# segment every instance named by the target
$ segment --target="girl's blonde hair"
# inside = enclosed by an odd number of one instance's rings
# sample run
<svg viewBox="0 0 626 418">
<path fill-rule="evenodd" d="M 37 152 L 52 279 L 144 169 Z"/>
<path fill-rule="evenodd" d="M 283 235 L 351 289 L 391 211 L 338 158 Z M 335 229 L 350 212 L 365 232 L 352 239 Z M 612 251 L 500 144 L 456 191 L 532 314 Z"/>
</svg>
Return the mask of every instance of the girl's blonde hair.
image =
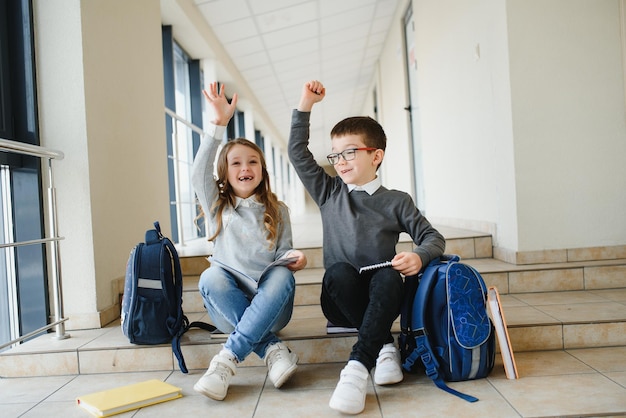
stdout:
<svg viewBox="0 0 626 418">
<path fill-rule="evenodd" d="M 258 201 L 265 206 L 264 221 L 264 225 L 267 231 L 267 239 L 270 249 L 275 247 L 279 231 L 282 227 L 283 221 L 281 214 L 281 208 L 285 207 L 284 203 L 279 201 L 275 194 L 271 191 L 270 180 L 263 152 L 255 143 L 243 138 L 237 138 L 226 143 L 222 148 L 217 160 L 217 174 L 216 185 L 219 191 L 218 196 L 216 200 L 210 209 L 215 215 L 217 223 L 216 231 L 208 240 L 213 241 L 219 234 L 223 227 L 223 212 L 227 207 L 234 208 L 236 203 L 236 196 L 233 189 L 228 182 L 228 162 L 227 157 L 230 150 L 236 145 L 242 145 L 250 148 L 258 153 L 262 169 L 262 180 L 255 191 L 255 195 Z M 205 216 L 201 207 L 199 217 Z"/>
</svg>

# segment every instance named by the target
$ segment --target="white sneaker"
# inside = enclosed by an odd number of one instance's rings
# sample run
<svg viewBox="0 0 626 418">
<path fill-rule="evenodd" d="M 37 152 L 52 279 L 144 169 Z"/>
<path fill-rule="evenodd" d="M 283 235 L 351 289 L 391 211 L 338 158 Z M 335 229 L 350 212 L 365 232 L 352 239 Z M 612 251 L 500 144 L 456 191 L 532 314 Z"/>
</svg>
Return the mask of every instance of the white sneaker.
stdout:
<svg viewBox="0 0 626 418">
<path fill-rule="evenodd" d="M 330 408 L 346 414 L 358 414 L 364 411 L 367 388 L 367 380 L 369 375 L 368 371 L 364 365 L 358 361 L 351 359 L 341 372 L 339 381 L 333 393 L 329 403 Z"/>
<path fill-rule="evenodd" d="M 215 400 L 223 400 L 226 396 L 230 381 L 232 377 L 236 372 L 236 360 L 232 354 L 226 350 L 221 350 L 211 361 L 209 368 L 194 386 L 194 390 L 206 396 Z"/>
<path fill-rule="evenodd" d="M 268 368 L 268 374 L 270 379 L 276 388 L 279 388 L 293 375 L 297 368 L 298 356 L 294 353 L 283 343 L 275 343 L 267 348 L 264 360 L 265 363 Z"/>
<path fill-rule="evenodd" d="M 394 343 L 389 343 L 384 345 L 380 351 L 376 362 L 376 366 L 374 374 L 374 382 L 378 385 L 385 385 L 394 384 L 403 381 L 403 373 L 401 367 L 401 363 L 400 354 Z"/>
</svg>

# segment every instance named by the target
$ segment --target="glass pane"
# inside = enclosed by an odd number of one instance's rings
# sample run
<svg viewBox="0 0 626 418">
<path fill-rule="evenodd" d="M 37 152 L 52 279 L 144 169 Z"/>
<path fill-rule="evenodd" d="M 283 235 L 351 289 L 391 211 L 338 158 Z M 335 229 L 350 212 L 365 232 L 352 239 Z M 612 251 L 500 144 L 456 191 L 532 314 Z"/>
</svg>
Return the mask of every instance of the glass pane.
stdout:
<svg viewBox="0 0 626 418">
<path fill-rule="evenodd" d="M 193 157 L 193 137 L 191 128 L 179 121 L 176 125 L 176 160 L 174 164 L 178 164 L 177 180 L 179 207 L 179 217 L 181 224 L 178 229 L 185 241 L 198 237 L 198 231 L 194 224 L 194 220 L 196 216 L 195 194 L 190 182 Z M 174 51 L 175 108 L 177 115 L 187 121 L 191 121 L 191 108 L 189 66 L 189 58 L 179 46 L 175 44 Z"/>
<path fill-rule="evenodd" d="M 0 344 L 6 343 L 16 337 L 12 331 L 14 327 L 15 309 L 14 275 L 12 266 L 13 262 L 11 254 L 13 250 L 7 249 L 0 249 Z M 4 244 L 9 240 L 11 228 L 10 223 L 11 216 L 9 212 L 11 207 L 8 176 L 9 170 L 7 166 L 0 166 L 0 202 L 1 206 L 0 215 L 0 243 Z"/>
</svg>

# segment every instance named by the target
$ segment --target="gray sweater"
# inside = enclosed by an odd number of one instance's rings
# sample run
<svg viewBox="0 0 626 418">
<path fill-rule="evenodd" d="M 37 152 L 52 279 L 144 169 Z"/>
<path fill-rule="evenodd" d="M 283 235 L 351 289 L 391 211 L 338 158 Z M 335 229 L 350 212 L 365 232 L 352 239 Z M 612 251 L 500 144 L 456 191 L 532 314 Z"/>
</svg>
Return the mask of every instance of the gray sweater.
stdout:
<svg viewBox="0 0 626 418">
<path fill-rule="evenodd" d="M 338 262 L 348 262 L 356 268 L 391 260 L 395 255 L 400 233 L 405 232 L 409 234 L 416 245 L 413 251 L 420 256 L 424 266 L 445 251 L 445 241 L 443 237 L 418 210 L 410 196 L 406 193 L 381 187 L 370 196 L 367 192 L 357 191 L 349 192 L 348 187 L 339 176 L 333 177 L 326 173 L 317 163 L 308 148 L 310 112 L 301 112 L 293 110 L 288 150 L 291 162 L 308 192 L 320 208 L 323 224 L 323 244 L 324 266 L 327 268 Z"/>
<path fill-rule="evenodd" d="M 222 230 L 215 240 L 213 254 L 210 261 L 228 269 L 236 275 L 243 286 L 252 294 L 256 293 L 257 283 L 264 269 L 270 264 L 288 254 L 292 249 L 292 234 L 289 213 L 286 207 L 280 208 L 284 226 L 278 231 L 278 239 L 274 248 L 268 249 L 267 232 L 263 224 L 265 206 L 255 201 L 253 197 L 240 201 L 236 208 L 228 207 L 224 209 Z M 217 198 L 218 191 L 213 173 L 217 151 L 221 141 L 208 135 L 203 137 L 193 164 L 191 182 L 208 221 L 209 235 L 213 235 L 217 226 L 215 213 L 210 211 L 211 207 Z"/>
</svg>

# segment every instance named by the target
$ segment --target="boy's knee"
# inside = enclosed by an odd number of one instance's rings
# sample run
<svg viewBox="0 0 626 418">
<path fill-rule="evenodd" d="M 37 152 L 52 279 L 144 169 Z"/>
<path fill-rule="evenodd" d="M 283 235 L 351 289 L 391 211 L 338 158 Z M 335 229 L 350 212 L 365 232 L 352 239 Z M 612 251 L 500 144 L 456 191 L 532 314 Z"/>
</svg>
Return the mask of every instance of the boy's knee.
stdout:
<svg viewBox="0 0 626 418">
<path fill-rule="evenodd" d="M 339 278 L 343 278 L 353 276 L 357 273 L 355 268 L 351 264 L 344 262 L 339 262 L 334 264 L 325 270 L 324 281 L 333 281 Z"/>
</svg>

